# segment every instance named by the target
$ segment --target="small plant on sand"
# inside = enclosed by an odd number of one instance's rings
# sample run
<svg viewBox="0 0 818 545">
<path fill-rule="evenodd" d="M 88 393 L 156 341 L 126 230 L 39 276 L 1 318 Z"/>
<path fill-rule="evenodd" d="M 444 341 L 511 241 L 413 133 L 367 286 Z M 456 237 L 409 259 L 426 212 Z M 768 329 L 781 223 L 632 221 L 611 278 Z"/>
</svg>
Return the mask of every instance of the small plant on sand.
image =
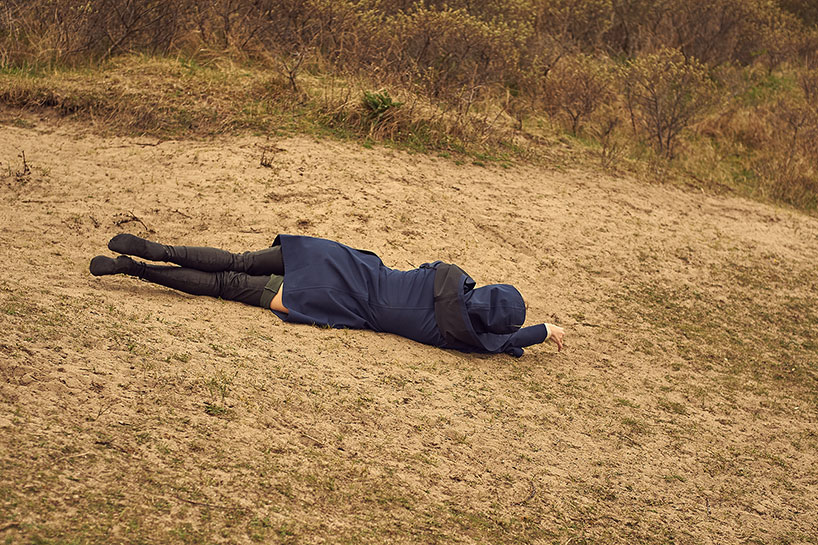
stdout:
<svg viewBox="0 0 818 545">
<path fill-rule="evenodd" d="M 616 162 L 624 150 L 624 146 L 617 138 L 617 130 L 621 123 L 621 119 L 612 112 L 604 117 L 598 126 L 594 129 L 593 133 L 600 145 L 599 156 L 603 168 L 611 168 Z"/>
<path fill-rule="evenodd" d="M 362 101 L 372 128 L 376 127 L 384 118 L 395 110 L 401 107 L 404 103 L 395 101 L 386 90 L 382 90 L 375 92 L 365 91 L 363 97 Z"/>
<path fill-rule="evenodd" d="M 31 169 L 26 159 L 25 152 L 23 150 L 18 156 L 21 160 L 21 167 L 19 170 L 13 169 L 10 162 L 8 166 L 8 178 L 20 183 L 24 183 L 29 180 L 31 173 Z"/>
<path fill-rule="evenodd" d="M 238 375 L 238 371 L 229 375 L 224 369 L 217 369 L 216 372 L 205 384 L 211 397 L 214 401 L 219 400 L 222 406 L 211 403 L 206 403 L 206 413 L 213 415 L 217 409 L 221 409 L 221 414 L 227 411 L 223 406 L 232 386 L 233 382 Z"/>
<path fill-rule="evenodd" d="M 204 403 L 205 409 L 205 413 L 211 416 L 224 416 L 227 412 L 227 408 L 221 405 L 206 402 Z"/>
</svg>

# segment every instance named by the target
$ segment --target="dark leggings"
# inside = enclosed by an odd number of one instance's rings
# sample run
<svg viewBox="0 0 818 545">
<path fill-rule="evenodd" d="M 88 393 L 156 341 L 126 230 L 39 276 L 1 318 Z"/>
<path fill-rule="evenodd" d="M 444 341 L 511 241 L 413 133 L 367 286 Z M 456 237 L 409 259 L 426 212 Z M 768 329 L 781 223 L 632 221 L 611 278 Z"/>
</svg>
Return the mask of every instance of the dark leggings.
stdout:
<svg viewBox="0 0 818 545">
<path fill-rule="evenodd" d="M 273 246 L 262 250 L 245 252 L 236 254 L 225 250 L 207 247 L 179 246 L 166 246 L 167 258 L 163 260 L 183 267 L 208 272 L 232 271 L 245 273 L 252 276 L 284 275 L 284 266 L 281 246 Z"/>
<path fill-rule="evenodd" d="M 205 247 L 167 246 L 167 254 L 163 260 L 180 266 L 160 266 L 136 262 L 134 270 L 128 272 L 145 280 L 187 293 L 195 295 L 203 295 L 238 301 L 250 305 L 268 308 L 283 281 L 284 264 L 280 245 L 261 250 L 235 254 L 221 249 Z"/>
</svg>

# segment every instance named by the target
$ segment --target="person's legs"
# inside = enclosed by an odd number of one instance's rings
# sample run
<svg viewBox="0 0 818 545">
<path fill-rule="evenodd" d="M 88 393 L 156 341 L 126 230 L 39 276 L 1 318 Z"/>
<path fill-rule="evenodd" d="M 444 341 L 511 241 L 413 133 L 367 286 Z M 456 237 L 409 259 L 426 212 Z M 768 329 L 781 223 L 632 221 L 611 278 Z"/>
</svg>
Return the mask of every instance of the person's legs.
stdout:
<svg viewBox="0 0 818 545">
<path fill-rule="evenodd" d="M 284 264 L 280 245 L 257 251 L 235 254 L 225 250 L 207 247 L 181 246 L 164 245 L 129 234 L 118 234 L 112 238 L 108 245 L 112 251 L 144 258 L 154 261 L 166 261 L 188 268 L 208 272 L 229 271 L 244 272 L 250 275 L 284 274 Z"/>
<path fill-rule="evenodd" d="M 126 274 L 194 295 L 203 295 L 241 302 L 253 306 L 262 306 L 262 298 L 265 294 L 265 288 L 270 280 L 270 275 L 252 275 L 241 272 L 229 271 L 209 272 L 183 267 L 149 265 L 136 261 L 126 256 L 120 256 L 115 259 L 104 256 L 97 256 L 90 261 L 90 272 L 96 276 L 115 274 Z"/>
</svg>

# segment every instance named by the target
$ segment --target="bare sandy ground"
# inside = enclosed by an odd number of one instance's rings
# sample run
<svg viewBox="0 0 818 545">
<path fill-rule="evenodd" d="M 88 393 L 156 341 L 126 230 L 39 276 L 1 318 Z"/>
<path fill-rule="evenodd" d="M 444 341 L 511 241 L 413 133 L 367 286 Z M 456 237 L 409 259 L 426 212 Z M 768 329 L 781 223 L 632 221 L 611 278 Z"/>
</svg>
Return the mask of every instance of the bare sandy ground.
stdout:
<svg viewBox="0 0 818 545">
<path fill-rule="evenodd" d="M 302 137 L 274 141 L 248 136 L 197 142 L 95 137 L 80 128 L 31 119 L 28 127 L 0 126 L 0 485 L 0 541 L 20 543 L 817 543 L 818 537 L 816 286 L 812 276 L 818 261 L 818 221 L 803 214 L 731 197 L 718 197 L 588 172 L 456 165 L 453 160 Z M 555 321 L 567 327 L 566 350 L 559 355 L 552 344 L 530 348 L 522 358 L 465 355 L 436 349 L 390 335 L 282 324 L 270 312 L 213 299 L 191 297 L 125 277 L 91 278 L 87 264 L 117 232 L 130 232 L 166 242 L 221 246 L 235 251 L 267 247 L 278 232 L 323 236 L 377 252 L 389 266 L 408 269 L 435 258 L 457 263 L 480 283 L 505 282 L 517 285 L 529 304 L 528 323 Z M 20 177 L 22 151 L 33 171 Z M 264 149 L 272 165 L 259 164 Z"/>
</svg>

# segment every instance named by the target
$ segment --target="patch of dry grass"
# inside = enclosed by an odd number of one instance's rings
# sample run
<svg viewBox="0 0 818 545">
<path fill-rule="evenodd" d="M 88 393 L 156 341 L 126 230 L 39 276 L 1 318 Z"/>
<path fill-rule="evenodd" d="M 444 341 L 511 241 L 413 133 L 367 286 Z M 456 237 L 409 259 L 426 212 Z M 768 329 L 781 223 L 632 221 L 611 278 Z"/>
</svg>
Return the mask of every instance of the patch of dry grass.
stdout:
<svg viewBox="0 0 818 545">
<path fill-rule="evenodd" d="M 280 120 L 265 88 L 265 72 L 248 70 L 228 62 L 205 67 L 191 61 L 135 56 L 117 59 L 102 69 L 57 70 L 52 72 L 7 72 L 0 75 L 3 102 L 9 106 L 34 110 L 54 111 L 61 116 L 90 122 L 95 129 L 104 134 L 138 134 L 172 138 L 187 134 L 213 135 L 236 129 L 257 129 L 271 132 Z"/>
<path fill-rule="evenodd" d="M 32 111 L 55 112 L 61 117 L 89 122 L 96 132 L 112 135 L 147 135 L 162 138 L 207 137 L 244 130 L 266 135 L 296 132 L 331 133 L 342 138 L 354 138 L 365 142 L 380 141 L 420 151 L 443 151 L 469 154 L 501 160 L 525 155 L 525 150 L 515 144 L 501 111 L 487 104 L 467 116 L 450 108 L 440 108 L 414 95 L 401 93 L 387 110 L 375 113 L 366 101 L 366 95 L 382 96 L 387 90 L 371 91 L 367 83 L 361 79 L 300 75 L 295 91 L 277 70 L 266 70 L 261 66 L 241 66 L 223 58 L 201 64 L 192 60 L 136 56 L 118 57 L 100 68 L 62 69 L 47 72 L 15 70 L 0 73 L 0 101 L 8 106 Z"/>
</svg>

